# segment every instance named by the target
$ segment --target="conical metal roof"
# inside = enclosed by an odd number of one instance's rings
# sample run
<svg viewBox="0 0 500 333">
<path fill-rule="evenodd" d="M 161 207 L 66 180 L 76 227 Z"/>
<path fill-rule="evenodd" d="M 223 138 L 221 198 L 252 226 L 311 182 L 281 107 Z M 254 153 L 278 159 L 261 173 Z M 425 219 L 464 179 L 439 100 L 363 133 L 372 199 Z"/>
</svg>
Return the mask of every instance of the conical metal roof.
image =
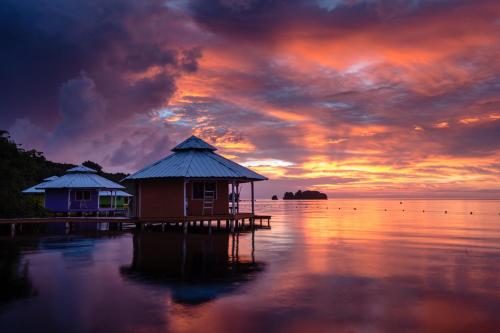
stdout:
<svg viewBox="0 0 500 333">
<path fill-rule="evenodd" d="M 44 183 L 40 183 L 40 184 L 35 185 L 26 189 L 22 191 L 22 193 L 27 194 L 43 194 L 44 192 L 44 190 L 42 189 L 38 189 L 36 188 Z"/>
<path fill-rule="evenodd" d="M 29 194 L 43 194 L 45 191 L 42 189 L 38 189 L 39 185 L 40 187 L 41 185 L 54 180 L 58 178 L 58 176 L 53 176 L 45 178 L 43 182 L 39 184 L 37 184 L 22 191 L 22 193 Z"/>
<path fill-rule="evenodd" d="M 175 151 L 192 150 L 204 150 L 215 151 L 218 149 L 203 140 L 193 135 L 192 136 L 182 142 L 172 149 L 172 151 L 177 152 Z"/>
<path fill-rule="evenodd" d="M 267 178 L 214 152 L 216 148 L 208 144 L 202 140 L 193 136 L 177 146 L 173 149 L 174 153 L 152 164 L 125 178 L 124 180 L 132 180 L 152 178 L 211 178 L 238 179 L 241 181 L 250 181 L 267 180 Z"/>
<path fill-rule="evenodd" d="M 87 167 L 83 165 L 78 165 L 80 166 L 77 166 L 67 170 L 66 172 L 69 173 L 97 173 L 97 171 L 91 168 Z"/>
<path fill-rule="evenodd" d="M 124 189 L 125 187 L 96 174 L 96 171 L 90 168 L 83 166 L 78 166 L 70 169 L 62 176 L 54 180 L 42 183 L 34 187 L 37 189 L 48 189 L 67 188 L 90 189 L 100 189 L 107 190 Z"/>
</svg>

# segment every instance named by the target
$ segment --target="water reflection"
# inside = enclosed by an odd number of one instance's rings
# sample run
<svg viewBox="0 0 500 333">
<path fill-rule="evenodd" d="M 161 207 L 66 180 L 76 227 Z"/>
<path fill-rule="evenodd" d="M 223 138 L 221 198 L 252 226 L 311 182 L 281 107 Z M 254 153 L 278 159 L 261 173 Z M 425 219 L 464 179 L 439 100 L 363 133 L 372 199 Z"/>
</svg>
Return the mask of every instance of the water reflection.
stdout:
<svg viewBox="0 0 500 333">
<path fill-rule="evenodd" d="M 29 262 L 21 259 L 21 248 L 26 249 L 32 249 L 38 247 L 38 242 L 35 240 L 25 241 L 21 244 L 12 241 L 7 239 L 0 241 L 0 312 L 9 304 L 17 300 L 24 299 L 36 296 L 37 292 L 32 283 L 29 276 Z"/>
<path fill-rule="evenodd" d="M 240 257 L 239 234 L 215 234 L 211 235 L 201 234 L 171 234 L 150 232 L 152 233 L 136 233 L 133 237 L 133 259 L 131 264 L 120 269 L 122 275 L 138 283 L 166 285 L 171 289 L 173 302 L 188 304 L 200 304 L 214 299 L 220 296 L 234 291 L 244 283 L 255 278 L 257 273 L 263 271 L 265 267 L 265 263 L 256 261 L 254 255 L 254 239 L 252 234 L 251 250 L 252 256 Z"/>
<path fill-rule="evenodd" d="M 344 200 L 330 200 L 326 202 L 263 202 L 257 211 L 273 215 L 272 230 L 257 231 L 255 239 L 255 254 L 252 235 L 183 235 L 150 231 L 142 233 L 110 232 L 84 233 L 80 232 L 28 235 L 25 228 L 12 240 L 6 231 L 5 241 L 0 238 L 2 286 L 2 299 L 8 299 L 0 313 L 0 332 L 204 332 L 445 332 L 498 332 L 500 325 L 500 228 L 499 201 L 431 201 Z"/>
</svg>

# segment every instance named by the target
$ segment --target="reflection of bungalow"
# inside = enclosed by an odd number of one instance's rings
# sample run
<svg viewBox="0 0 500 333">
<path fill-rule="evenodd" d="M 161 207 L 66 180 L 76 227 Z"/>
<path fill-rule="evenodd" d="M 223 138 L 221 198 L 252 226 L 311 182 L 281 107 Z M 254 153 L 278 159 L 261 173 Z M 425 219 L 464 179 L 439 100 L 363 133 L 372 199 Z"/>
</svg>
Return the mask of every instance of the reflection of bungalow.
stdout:
<svg viewBox="0 0 500 333">
<path fill-rule="evenodd" d="M 229 195 L 229 185 L 231 185 L 231 194 L 239 194 L 239 184 L 246 183 L 251 183 L 252 214 L 254 211 L 254 189 L 253 182 L 268 179 L 250 170 L 215 153 L 216 148 L 194 136 L 192 136 L 172 149 L 173 153 L 166 157 L 125 178 L 135 183 L 135 213 L 139 218 L 168 217 L 233 214 L 237 213 L 237 201 L 238 195 Z"/>
<path fill-rule="evenodd" d="M 255 261 L 249 258 L 241 260 L 239 256 L 228 255 L 231 248 L 238 253 L 239 249 L 239 241 L 237 242 L 227 234 L 217 234 L 209 235 L 191 234 L 187 236 L 176 233 L 135 233 L 133 239 L 134 251 L 131 265 L 122 267 L 121 274 L 140 283 L 154 283 L 165 284 L 171 288 L 174 301 L 182 303 L 190 303 L 194 304 L 206 302 L 231 292 L 242 286 L 242 284 L 255 278 L 257 274 L 265 269 L 265 263 Z"/>
<path fill-rule="evenodd" d="M 0 265 L 0 309 L 6 309 L 6 306 L 22 299 L 26 299 L 34 297 L 39 293 L 32 282 L 30 275 L 30 268 L 29 261 L 23 259 L 23 252 L 36 250 L 39 245 L 39 238 L 26 238 L 22 240 L 22 247 L 17 240 L 16 242 L 2 236 L 0 239 L 1 258 Z M 1 331 L 12 331 L 7 329 Z"/>
<path fill-rule="evenodd" d="M 78 166 L 68 170 L 64 175 L 53 180 L 35 186 L 36 189 L 45 191 L 45 208 L 52 212 L 71 213 L 96 213 L 101 211 L 112 210 L 116 209 L 115 205 L 117 201 L 115 197 L 118 191 L 124 188 L 124 187 L 107 179 L 97 175 L 95 170 L 84 166 Z M 109 207 L 100 207 L 99 192 L 108 190 L 110 199 L 113 204 Z"/>
<path fill-rule="evenodd" d="M 57 176 L 50 176 L 52 177 L 45 178 L 43 183 L 38 184 L 28 188 L 22 191 L 23 194 L 28 195 L 34 198 L 37 203 L 42 207 L 44 207 L 45 203 L 44 197 L 45 190 L 36 188 L 45 183 L 49 182 L 58 178 Z"/>
</svg>

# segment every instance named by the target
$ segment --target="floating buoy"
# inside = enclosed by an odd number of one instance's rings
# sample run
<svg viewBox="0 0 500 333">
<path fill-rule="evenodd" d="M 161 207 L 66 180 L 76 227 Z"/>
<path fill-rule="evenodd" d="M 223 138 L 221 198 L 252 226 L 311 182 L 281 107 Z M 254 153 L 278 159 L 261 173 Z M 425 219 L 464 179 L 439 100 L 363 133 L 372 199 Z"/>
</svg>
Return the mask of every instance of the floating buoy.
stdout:
<svg viewBox="0 0 500 333">
<path fill-rule="evenodd" d="M 425 212 L 425 210 L 422 210 L 422 212 Z"/>
<path fill-rule="evenodd" d="M 356 208 L 352 208 L 355 210 L 356 210 Z"/>
<path fill-rule="evenodd" d="M 386 211 L 387 211 L 387 209 L 383 209 Z"/>
<path fill-rule="evenodd" d="M 473 213 L 471 210 L 470 214 L 472 215 Z"/>
<path fill-rule="evenodd" d="M 402 211 L 404 212 L 406 210 L 403 209 Z"/>
<path fill-rule="evenodd" d="M 403 204 L 402 200 L 400 203 L 401 204 Z"/>
<path fill-rule="evenodd" d="M 445 210 L 444 213 L 447 214 L 447 210 Z"/>
<path fill-rule="evenodd" d="M 338 209 L 340 210 L 342 208 L 339 207 Z"/>
</svg>

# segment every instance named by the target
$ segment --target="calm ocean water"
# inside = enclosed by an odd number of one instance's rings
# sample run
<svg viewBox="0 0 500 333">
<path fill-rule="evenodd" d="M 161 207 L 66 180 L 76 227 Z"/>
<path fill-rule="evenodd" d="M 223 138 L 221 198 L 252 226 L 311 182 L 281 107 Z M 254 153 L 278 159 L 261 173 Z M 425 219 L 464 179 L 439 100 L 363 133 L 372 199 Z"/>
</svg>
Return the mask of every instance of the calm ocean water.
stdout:
<svg viewBox="0 0 500 333">
<path fill-rule="evenodd" d="M 416 200 L 334 200 L 306 202 L 258 201 L 257 213 L 273 215 L 272 229 L 237 235 L 188 235 L 153 232 L 85 232 L 66 235 L 56 231 L 42 234 L 24 233 L 12 238 L 4 233 L 0 238 L 0 332 L 334 332 L 500 332 L 500 201 Z"/>
</svg>

